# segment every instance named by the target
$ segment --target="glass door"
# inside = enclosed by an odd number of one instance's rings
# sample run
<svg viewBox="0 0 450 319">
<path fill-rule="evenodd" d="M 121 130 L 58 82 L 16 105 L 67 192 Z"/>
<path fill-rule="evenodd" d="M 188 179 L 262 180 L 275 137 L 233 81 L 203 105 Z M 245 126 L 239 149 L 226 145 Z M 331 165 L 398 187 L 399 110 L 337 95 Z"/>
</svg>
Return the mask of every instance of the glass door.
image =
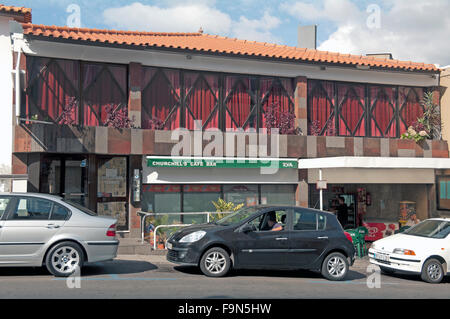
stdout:
<svg viewBox="0 0 450 319">
<path fill-rule="evenodd" d="M 84 156 L 66 156 L 44 156 L 41 162 L 40 192 L 45 193 L 59 195 L 87 207 L 89 203 L 88 198 L 88 174 L 87 170 L 88 164 L 88 159 Z"/>
<path fill-rule="evenodd" d="M 117 230 L 128 230 L 128 168 L 127 157 L 100 157 L 97 161 L 97 213 L 100 215 L 106 215 L 114 217 L 118 220 L 117 225 Z"/>
</svg>

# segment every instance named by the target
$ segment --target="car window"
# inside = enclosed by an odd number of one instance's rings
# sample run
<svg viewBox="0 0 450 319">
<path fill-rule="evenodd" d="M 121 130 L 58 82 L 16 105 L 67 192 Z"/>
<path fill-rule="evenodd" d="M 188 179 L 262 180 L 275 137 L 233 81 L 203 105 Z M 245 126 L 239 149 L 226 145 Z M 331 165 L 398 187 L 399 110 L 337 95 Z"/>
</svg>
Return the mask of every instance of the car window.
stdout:
<svg viewBox="0 0 450 319">
<path fill-rule="evenodd" d="M 43 199 L 35 198 L 20 198 L 18 201 L 11 217 L 11 219 L 18 220 L 47 220 L 49 219 L 52 206 L 52 202 Z"/>
<path fill-rule="evenodd" d="M 263 215 L 263 220 L 260 226 L 260 231 L 282 230 L 286 230 L 287 216 L 287 212 L 284 210 L 278 210 L 274 211 L 271 211 L 264 214 Z M 275 219 L 275 221 L 271 223 L 270 220 L 272 220 Z"/>
<path fill-rule="evenodd" d="M 66 208 L 60 205 L 55 203 L 51 214 L 51 220 L 66 220 L 70 214 L 70 211 Z"/>
<path fill-rule="evenodd" d="M 9 203 L 10 203 L 11 199 L 10 197 L 0 197 L 0 219 L 1 219 L 6 211 L 7 208 Z"/>
<path fill-rule="evenodd" d="M 434 238 L 438 239 L 447 237 L 450 232 L 450 223 L 446 221 L 438 220 L 426 220 L 418 224 L 405 231 L 404 234 L 423 237 Z"/>
<path fill-rule="evenodd" d="M 316 213 L 304 210 L 296 210 L 294 211 L 293 222 L 293 230 L 297 230 L 301 231 L 308 230 L 316 230 L 317 228 L 317 215 Z M 323 227 L 323 222 L 322 225 Z"/>
<path fill-rule="evenodd" d="M 317 217 L 317 224 L 318 222 L 317 229 L 320 230 L 325 230 L 327 226 L 327 217 L 324 215 L 318 214 Z"/>
</svg>

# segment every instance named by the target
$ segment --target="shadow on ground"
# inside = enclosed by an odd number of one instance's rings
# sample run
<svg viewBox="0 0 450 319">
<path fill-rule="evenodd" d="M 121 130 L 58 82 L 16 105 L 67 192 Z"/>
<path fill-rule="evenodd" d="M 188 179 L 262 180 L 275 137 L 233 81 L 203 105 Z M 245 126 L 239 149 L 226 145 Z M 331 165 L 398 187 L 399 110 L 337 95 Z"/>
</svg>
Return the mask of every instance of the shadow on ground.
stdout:
<svg viewBox="0 0 450 319">
<path fill-rule="evenodd" d="M 81 273 L 82 277 L 116 274 L 118 275 L 129 274 L 136 274 L 158 269 L 158 266 L 145 261 L 121 260 L 114 260 L 114 261 L 91 263 L 93 264 L 87 264 L 82 268 Z M 47 276 L 51 275 L 45 267 L 6 267 L 4 268 L 0 268 L 0 277 L 15 276 Z"/>
<path fill-rule="evenodd" d="M 304 270 L 250 270 L 232 270 L 226 277 L 268 277 L 291 278 L 299 278 L 312 279 L 323 278 L 321 274 L 317 272 L 310 271 Z M 187 274 L 194 275 L 204 276 L 198 267 L 188 266 L 175 266 L 174 269 L 179 272 Z M 347 273 L 346 281 L 358 280 L 366 278 L 366 275 L 360 272 L 351 270 Z"/>
</svg>

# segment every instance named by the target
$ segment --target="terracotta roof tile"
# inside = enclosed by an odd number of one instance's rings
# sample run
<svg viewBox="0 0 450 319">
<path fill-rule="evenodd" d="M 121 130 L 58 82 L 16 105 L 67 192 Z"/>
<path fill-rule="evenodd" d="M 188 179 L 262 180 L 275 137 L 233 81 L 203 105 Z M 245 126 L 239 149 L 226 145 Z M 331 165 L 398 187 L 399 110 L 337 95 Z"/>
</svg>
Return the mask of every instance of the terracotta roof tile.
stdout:
<svg viewBox="0 0 450 319">
<path fill-rule="evenodd" d="M 133 46 L 140 46 L 160 48 L 171 48 L 202 52 L 209 52 L 234 55 L 264 57 L 278 59 L 288 59 L 298 61 L 308 61 L 322 63 L 371 66 L 376 68 L 397 69 L 415 71 L 427 71 L 440 72 L 434 64 L 416 63 L 412 62 L 377 58 L 368 56 L 345 54 L 300 48 L 261 42 L 251 41 L 206 34 L 201 32 L 187 33 L 147 32 L 104 30 L 81 28 L 74 28 L 40 25 L 28 23 L 23 23 L 24 34 L 59 39 L 68 39 Z"/>
<path fill-rule="evenodd" d="M 21 15 L 23 16 L 23 21 L 20 22 L 31 23 L 31 8 L 20 7 L 12 6 L 8 6 L 1 4 L 0 5 L 0 12 L 7 13 L 9 13 Z"/>
</svg>

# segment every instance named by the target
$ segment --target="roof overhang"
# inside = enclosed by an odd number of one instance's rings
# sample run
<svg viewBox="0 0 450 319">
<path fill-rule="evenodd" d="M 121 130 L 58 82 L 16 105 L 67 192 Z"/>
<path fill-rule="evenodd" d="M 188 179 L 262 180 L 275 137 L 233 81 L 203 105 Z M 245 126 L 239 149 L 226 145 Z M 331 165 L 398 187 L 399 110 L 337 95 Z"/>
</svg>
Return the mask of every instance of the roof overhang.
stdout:
<svg viewBox="0 0 450 319">
<path fill-rule="evenodd" d="M 298 165 L 299 169 L 350 168 L 356 168 L 389 169 L 450 169 L 450 158 L 427 158 L 389 157 L 327 157 L 325 158 L 303 159 L 298 159 Z"/>
</svg>

